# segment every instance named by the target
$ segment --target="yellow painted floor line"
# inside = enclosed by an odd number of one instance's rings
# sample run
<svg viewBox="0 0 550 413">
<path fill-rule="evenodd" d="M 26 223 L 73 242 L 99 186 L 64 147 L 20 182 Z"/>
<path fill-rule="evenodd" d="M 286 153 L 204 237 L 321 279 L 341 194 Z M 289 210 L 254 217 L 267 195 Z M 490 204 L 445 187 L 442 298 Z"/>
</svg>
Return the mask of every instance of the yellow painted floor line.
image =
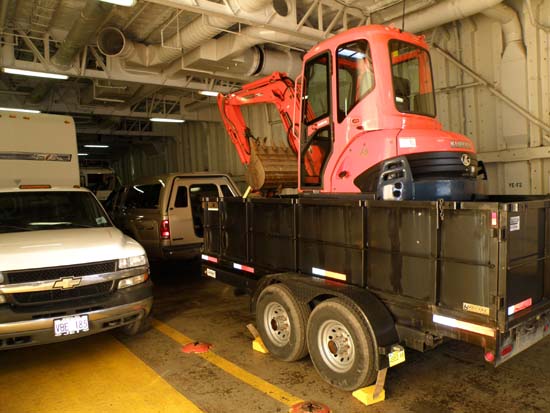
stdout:
<svg viewBox="0 0 550 413">
<path fill-rule="evenodd" d="M 0 375 L 0 412 L 23 413 L 46 413 L 56 412 L 89 413 L 105 412 L 112 413 L 203 413 L 200 409 L 175 389 L 120 342 L 110 335 L 103 334 L 80 340 L 76 343 L 63 343 L 24 350 L 5 352 L 0 357 L 1 370 Z M 6 353 L 12 353 L 9 358 Z"/>
<path fill-rule="evenodd" d="M 196 354 L 217 367 L 274 399 L 288 406 L 291 406 L 304 400 L 298 398 L 263 379 L 249 372 L 229 361 L 211 351 L 206 353 Z M 153 318 L 152 323 L 153 327 L 165 335 L 182 345 L 185 345 L 195 341 L 168 325 Z"/>
</svg>

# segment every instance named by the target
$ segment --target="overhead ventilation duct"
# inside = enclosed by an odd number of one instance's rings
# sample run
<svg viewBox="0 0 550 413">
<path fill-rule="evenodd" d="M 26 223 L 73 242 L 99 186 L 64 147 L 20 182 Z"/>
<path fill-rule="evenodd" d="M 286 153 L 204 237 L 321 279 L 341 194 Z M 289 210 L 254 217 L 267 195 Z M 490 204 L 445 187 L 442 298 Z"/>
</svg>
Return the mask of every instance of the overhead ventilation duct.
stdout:
<svg viewBox="0 0 550 413">
<path fill-rule="evenodd" d="M 181 56 L 181 50 L 191 50 L 217 35 L 234 24 L 232 19 L 220 17 L 209 17 L 206 22 L 200 16 L 173 36 L 165 40 L 162 44 L 150 45 L 134 42 L 126 38 L 122 32 L 116 28 L 111 27 L 101 30 L 98 36 L 98 48 L 104 55 L 123 59 L 127 62 L 147 67 L 169 63 Z M 253 12 L 261 10 L 272 5 L 272 0 L 237 0 L 235 3 L 236 7 L 248 12 Z"/>
<path fill-rule="evenodd" d="M 483 11 L 482 14 L 501 23 L 505 48 L 513 42 L 517 42 L 523 48 L 522 40 L 523 40 L 521 25 L 516 12 L 510 7 L 504 4 L 498 4 L 498 5 Z"/>
<path fill-rule="evenodd" d="M 95 0 L 87 0 L 87 1 L 78 19 L 73 24 L 65 39 L 55 54 L 52 58 L 52 63 L 57 66 L 63 68 L 69 67 L 75 57 L 79 52 L 89 41 L 112 9 L 112 4 L 105 3 Z"/>
<path fill-rule="evenodd" d="M 211 39 L 183 56 L 183 67 L 191 69 L 204 70 L 219 68 L 229 73 L 239 73 L 247 76 L 269 74 L 275 71 L 283 71 L 294 77 L 298 75 L 301 69 L 301 53 L 297 51 L 283 51 L 257 47 L 262 43 L 293 44 L 298 40 L 294 36 L 259 27 L 247 27 L 238 34 L 227 34 L 217 39 Z M 315 42 L 301 40 L 301 46 L 308 50 Z"/>
<path fill-rule="evenodd" d="M 429 7 L 416 12 L 405 15 L 404 24 L 405 31 L 416 33 L 436 27 L 450 22 L 468 17 L 477 14 L 502 2 L 502 0 L 444 0 Z M 387 25 L 393 25 L 400 28 L 404 19 L 400 17 L 393 20 L 383 23 Z"/>
</svg>

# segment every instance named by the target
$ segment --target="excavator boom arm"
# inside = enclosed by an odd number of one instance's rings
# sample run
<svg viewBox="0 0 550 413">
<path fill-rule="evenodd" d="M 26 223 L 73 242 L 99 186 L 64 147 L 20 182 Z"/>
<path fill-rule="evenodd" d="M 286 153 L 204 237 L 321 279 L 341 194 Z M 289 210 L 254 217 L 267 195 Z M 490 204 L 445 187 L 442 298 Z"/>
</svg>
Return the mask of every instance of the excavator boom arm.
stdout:
<svg viewBox="0 0 550 413">
<path fill-rule="evenodd" d="M 283 72 L 274 72 L 273 74 L 245 85 L 238 91 L 225 95 L 218 95 L 218 104 L 223 122 L 243 164 L 248 165 L 251 160 L 251 149 L 250 138 L 255 139 L 247 125 L 241 110 L 241 106 L 265 103 L 270 103 L 276 106 L 287 134 L 288 146 L 297 155 L 299 146 L 297 128 L 293 124 L 293 119 L 299 115 L 299 100 L 295 99 L 294 81 Z"/>
</svg>

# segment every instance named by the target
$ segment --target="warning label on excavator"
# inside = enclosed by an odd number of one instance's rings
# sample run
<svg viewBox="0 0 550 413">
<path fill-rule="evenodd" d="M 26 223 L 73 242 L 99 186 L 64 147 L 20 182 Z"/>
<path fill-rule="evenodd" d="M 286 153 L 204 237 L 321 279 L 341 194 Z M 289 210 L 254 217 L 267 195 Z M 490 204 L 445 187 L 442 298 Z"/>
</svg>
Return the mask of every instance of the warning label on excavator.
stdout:
<svg viewBox="0 0 550 413">
<path fill-rule="evenodd" d="M 399 138 L 399 144 L 400 148 L 416 148 L 416 139 L 414 138 Z"/>
</svg>

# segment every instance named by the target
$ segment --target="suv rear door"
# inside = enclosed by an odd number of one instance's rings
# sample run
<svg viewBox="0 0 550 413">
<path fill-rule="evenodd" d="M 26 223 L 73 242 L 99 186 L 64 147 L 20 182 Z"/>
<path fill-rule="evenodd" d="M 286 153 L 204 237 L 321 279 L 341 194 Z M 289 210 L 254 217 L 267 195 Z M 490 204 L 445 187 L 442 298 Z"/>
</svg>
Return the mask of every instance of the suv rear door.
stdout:
<svg viewBox="0 0 550 413">
<path fill-rule="evenodd" d="M 214 197 L 233 196 L 237 195 L 228 183 L 226 178 L 222 177 L 188 178 L 183 177 L 175 179 L 171 198 L 169 202 L 169 209 L 168 213 L 169 217 L 172 246 L 191 244 L 198 243 L 202 243 L 203 233 L 203 211 L 201 202 L 203 197 Z"/>
</svg>

